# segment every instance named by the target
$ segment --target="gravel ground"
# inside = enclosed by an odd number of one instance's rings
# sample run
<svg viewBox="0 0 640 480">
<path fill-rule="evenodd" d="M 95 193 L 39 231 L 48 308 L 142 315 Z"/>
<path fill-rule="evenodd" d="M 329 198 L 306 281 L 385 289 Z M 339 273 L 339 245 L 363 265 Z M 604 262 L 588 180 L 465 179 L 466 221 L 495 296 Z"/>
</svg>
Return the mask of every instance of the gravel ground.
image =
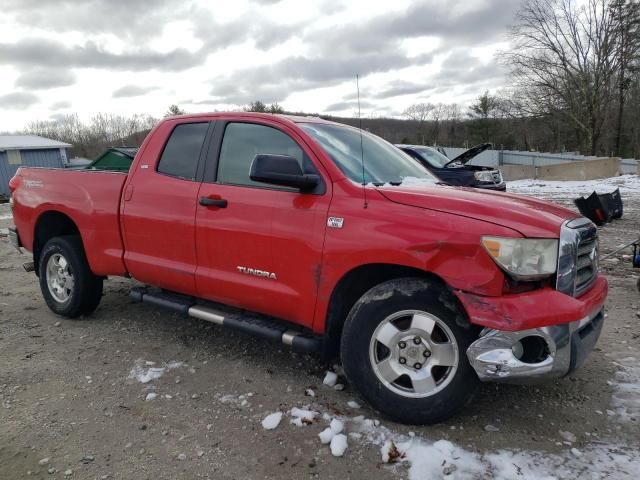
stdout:
<svg viewBox="0 0 640 480">
<path fill-rule="evenodd" d="M 482 460 L 506 449 L 526 456 L 511 459 L 515 474 L 528 471 L 527 461 L 544 467 L 546 457 L 571 466 L 571 473 L 563 478 L 638 477 L 640 450 L 638 348 L 640 341 L 640 295 L 636 287 L 639 272 L 632 270 L 628 250 L 601 265 L 610 282 L 608 314 L 600 342 L 583 367 L 567 378 L 535 386 L 483 385 L 473 403 L 461 414 L 438 426 L 408 428 L 385 420 L 365 406 L 347 384 L 342 392 L 321 384 L 326 370 L 333 368 L 314 357 L 295 354 L 279 345 L 231 332 L 200 321 L 186 320 L 166 311 L 131 303 L 127 297 L 132 281 L 110 278 L 105 285 L 105 296 L 97 312 L 88 319 L 71 321 L 54 316 L 44 305 L 35 275 L 25 273 L 20 266 L 31 258 L 19 255 L 0 237 L 0 478 L 160 479 L 169 478 L 420 478 L 416 459 L 390 466 L 383 464 L 379 444 L 386 438 L 413 439 L 425 445 L 444 439 Z M 640 233 L 640 191 L 625 193 L 625 218 L 600 229 L 603 254 Z M 317 435 L 334 415 L 345 419 L 349 445 L 343 458 L 333 457 Z M 427 478 L 466 478 L 461 454 L 436 467 Z M 289 409 L 306 406 L 326 416 L 300 428 L 290 423 Z M 276 410 L 286 413 L 275 430 L 264 430 L 260 421 Z M 573 194 L 550 192 L 541 187 L 541 195 L 569 205 Z M 7 205 L 0 205 L 0 232 L 11 224 Z M 160 377 L 143 384 L 134 377 L 150 373 Z M 519 184 L 518 188 L 533 194 L 537 189 Z M 348 405 L 352 399 L 364 405 L 358 409 Z M 360 415 L 383 423 L 363 422 Z M 490 467 L 483 475 L 497 474 Z"/>
</svg>

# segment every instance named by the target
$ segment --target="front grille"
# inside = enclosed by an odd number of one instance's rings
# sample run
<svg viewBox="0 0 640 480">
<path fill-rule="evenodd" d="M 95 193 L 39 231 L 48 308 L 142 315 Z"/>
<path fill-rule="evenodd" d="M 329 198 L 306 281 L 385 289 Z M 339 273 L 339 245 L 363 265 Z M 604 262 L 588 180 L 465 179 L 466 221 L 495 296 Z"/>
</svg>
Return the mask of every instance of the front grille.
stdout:
<svg viewBox="0 0 640 480">
<path fill-rule="evenodd" d="M 597 276 L 598 264 L 598 244 L 597 233 L 595 229 L 585 229 L 581 234 L 577 247 L 576 272 L 576 297 L 584 292 L 593 282 Z"/>
<path fill-rule="evenodd" d="M 558 290 L 575 297 L 579 296 L 589 289 L 597 278 L 598 270 L 598 243 L 597 230 L 594 224 L 584 217 L 565 222 L 561 229 L 556 284 Z"/>
</svg>

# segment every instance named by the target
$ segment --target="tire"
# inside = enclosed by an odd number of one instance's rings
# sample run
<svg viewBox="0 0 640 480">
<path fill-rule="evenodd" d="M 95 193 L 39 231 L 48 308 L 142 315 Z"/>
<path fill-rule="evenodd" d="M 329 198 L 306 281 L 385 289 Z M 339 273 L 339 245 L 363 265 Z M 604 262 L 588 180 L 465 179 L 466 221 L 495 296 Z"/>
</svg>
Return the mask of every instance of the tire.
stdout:
<svg viewBox="0 0 640 480">
<path fill-rule="evenodd" d="M 360 298 L 349 313 L 344 327 L 341 344 L 341 357 L 346 376 L 350 382 L 371 406 L 392 420 L 407 424 L 431 424 L 441 422 L 455 414 L 470 401 L 477 388 L 479 381 L 466 356 L 467 347 L 477 338 L 477 329 L 468 325 L 452 294 L 438 283 L 418 278 L 404 278 L 385 282 L 374 287 Z"/>
<path fill-rule="evenodd" d="M 103 280 L 92 273 L 87 261 L 82 243 L 78 236 L 61 236 L 50 239 L 42 249 L 39 261 L 39 279 L 41 291 L 48 306 L 54 313 L 67 318 L 76 318 L 82 315 L 88 315 L 94 311 L 100 303 L 103 287 Z"/>
</svg>

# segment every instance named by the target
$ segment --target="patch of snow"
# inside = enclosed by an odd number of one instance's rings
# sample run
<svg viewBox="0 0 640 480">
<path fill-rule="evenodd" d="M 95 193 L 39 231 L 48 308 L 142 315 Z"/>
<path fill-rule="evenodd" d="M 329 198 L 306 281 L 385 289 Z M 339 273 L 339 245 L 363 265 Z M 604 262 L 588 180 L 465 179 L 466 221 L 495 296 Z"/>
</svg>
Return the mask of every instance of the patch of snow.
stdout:
<svg viewBox="0 0 640 480">
<path fill-rule="evenodd" d="M 336 385 L 338 379 L 338 375 L 336 373 L 329 371 L 327 371 L 323 380 L 323 384 L 328 386 L 333 387 Z"/>
<path fill-rule="evenodd" d="M 560 430 L 558 433 L 563 439 L 571 443 L 575 443 L 577 440 L 577 436 L 572 433 L 568 431 L 564 431 Z"/>
<path fill-rule="evenodd" d="M 360 408 L 360 404 L 358 402 L 351 400 L 352 401 L 348 401 L 347 404 L 348 407 L 354 409 L 358 409 Z"/>
<path fill-rule="evenodd" d="M 184 363 L 175 361 L 164 364 L 162 367 L 150 367 L 145 369 L 143 365 L 154 364 L 156 362 L 146 362 L 140 359 L 138 359 L 130 373 L 128 378 L 137 380 L 142 383 L 147 383 L 163 376 L 166 371 L 184 366 Z"/>
<path fill-rule="evenodd" d="M 336 418 L 335 418 L 331 421 L 330 425 L 330 429 L 336 434 L 342 433 L 344 429 L 344 423 L 340 420 Z"/>
<path fill-rule="evenodd" d="M 613 411 L 607 410 L 607 415 L 612 416 L 617 415 L 619 420 L 632 422 L 634 418 L 636 422 L 640 420 L 640 362 L 636 357 L 630 356 L 623 356 L 622 352 L 610 354 L 614 359 L 614 365 L 618 368 L 613 382 L 611 382 L 615 389 L 612 398 L 612 403 Z"/>
<path fill-rule="evenodd" d="M 333 456 L 342 457 L 346 451 L 348 444 L 347 440 L 347 436 L 343 434 L 336 434 L 331 440 L 330 445 L 330 449 Z"/>
<path fill-rule="evenodd" d="M 640 176 L 636 175 L 623 175 L 621 176 L 597 180 L 581 181 L 562 181 L 540 180 L 527 179 L 507 182 L 507 191 L 535 196 L 540 196 L 550 198 L 576 198 L 583 195 L 588 195 L 595 191 L 600 194 L 609 193 L 620 187 L 621 194 L 640 193 Z"/>
<path fill-rule="evenodd" d="M 295 407 L 291 409 L 291 417 L 292 415 L 291 423 L 297 426 L 300 426 L 312 424 L 314 419 L 318 414 L 318 412 L 306 409 L 302 409 Z"/>
<path fill-rule="evenodd" d="M 9 220 L 13 218 L 14 217 L 10 214 L 6 215 L 0 215 L 0 220 Z"/>
<path fill-rule="evenodd" d="M 322 444 L 324 445 L 329 444 L 335 435 L 335 432 L 330 428 L 328 427 L 318 434 L 318 435 Z"/>
<path fill-rule="evenodd" d="M 313 389 L 309 388 L 308 387 L 305 391 L 305 395 L 311 397 L 315 397 L 315 393 Z"/>
<path fill-rule="evenodd" d="M 278 427 L 281 421 L 283 415 L 282 412 L 275 412 L 270 414 L 262 420 L 262 425 L 264 429 L 268 430 L 272 430 Z"/>
<path fill-rule="evenodd" d="M 469 451 L 446 440 L 441 440 L 431 443 L 415 440 L 397 444 L 397 449 L 401 459 L 409 466 L 409 480 L 421 480 L 427 478 L 443 478 L 455 472 L 454 479 L 469 480 L 480 478 L 490 478 L 500 480 L 510 480 L 515 478 L 530 479 L 575 479 L 586 478 L 590 479 L 611 478 L 628 480 L 635 479 L 640 472 L 640 461 L 637 457 L 637 452 L 624 447 L 604 446 L 588 446 L 583 453 L 574 448 L 560 455 L 537 452 L 499 450 L 493 453 L 483 454 Z M 390 462 L 391 443 L 386 443 L 381 450 L 383 461 Z"/>
<path fill-rule="evenodd" d="M 158 394 L 154 392 L 151 392 L 147 394 L 145 398 L 145 401 L 151 401 L 157 398 Z"/>
</svg>

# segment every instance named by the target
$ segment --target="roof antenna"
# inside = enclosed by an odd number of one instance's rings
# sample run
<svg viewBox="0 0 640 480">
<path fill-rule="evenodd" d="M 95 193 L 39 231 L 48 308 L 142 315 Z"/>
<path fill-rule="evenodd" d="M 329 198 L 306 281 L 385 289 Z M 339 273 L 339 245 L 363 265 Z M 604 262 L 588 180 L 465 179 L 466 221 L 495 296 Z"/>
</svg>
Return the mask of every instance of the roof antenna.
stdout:
<svg viewBox="0 0 640 480">
<path fill-rule="evenodd" d="M 368 205 L 366 193 L 366 184 L 365 165 L 363 145 L 362 122 L 360 105 L 359 84 L 359 76 L 360 75 L 356 74 L 357 99 L 358 105 L 359 130 L 360 136 L 361 157 L 362 167 L 362 183 L 364 204 L 363 207 L 368 209 Z"/>
</svg>

